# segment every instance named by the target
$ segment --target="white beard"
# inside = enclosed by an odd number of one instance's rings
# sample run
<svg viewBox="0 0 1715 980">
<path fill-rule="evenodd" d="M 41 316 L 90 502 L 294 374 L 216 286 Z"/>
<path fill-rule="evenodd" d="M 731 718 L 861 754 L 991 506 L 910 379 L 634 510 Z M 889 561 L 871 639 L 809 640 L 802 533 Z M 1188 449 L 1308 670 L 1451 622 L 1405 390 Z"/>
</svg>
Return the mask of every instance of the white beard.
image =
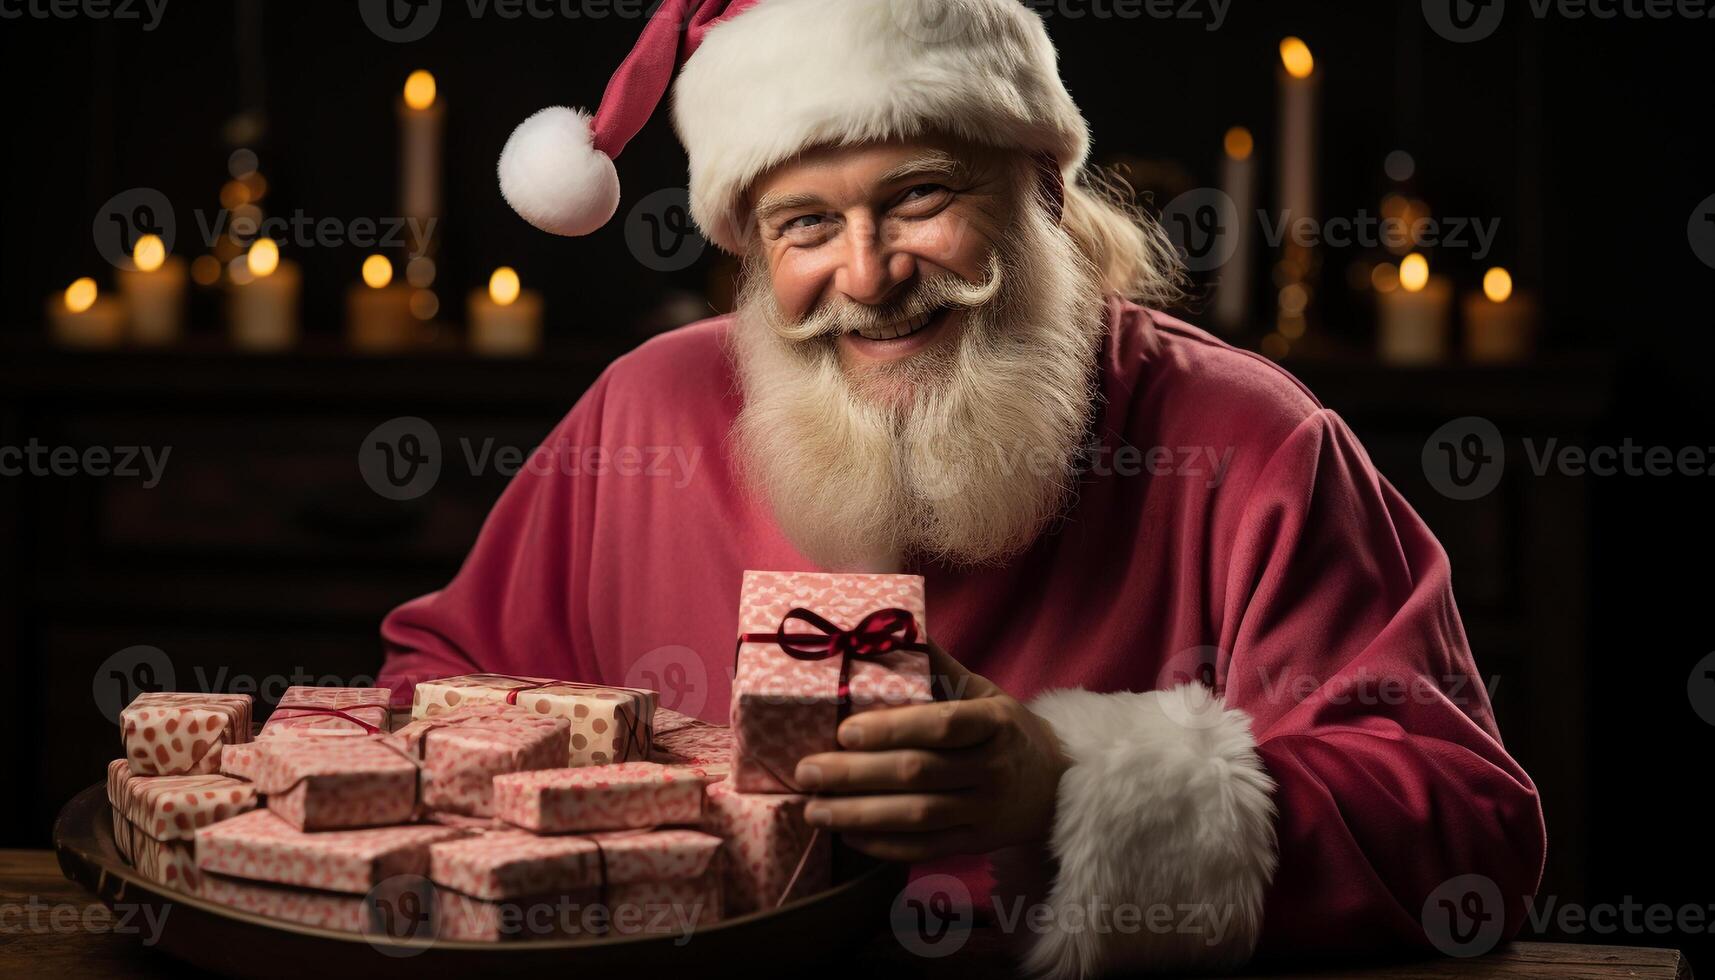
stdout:
<svg viewBox="0 0 1715 980">
<path fill-rule="evenodd" d="M 911 556 L 958 565 L 998 563 L 1028 547 L 1071 498 L 1090 415 L 1095 406 L 1097 357 L 1106 326 L 1099 278 L 1076 246 L 1034 197 L 1021 207 L 1013 227 L 996 236 L 990 281 L 973 286 L 961 280 L 913 284 L 902 303 L 910 310 L 946 303 L 965 308 L 963 329 L 952 343 L 940 342 L 901 363 L 847 376 L 828 330 L 898 314 L 844 303 L 794 322 L 780 315 L 764 268 L 747 261 L 741 284 L 733 343 L 745 403 L 733 427 L 734 457 L 752 488 L 764 494 L 787 537 L 808 557 L 827 569 L 893 571 Z"/>
</svg>

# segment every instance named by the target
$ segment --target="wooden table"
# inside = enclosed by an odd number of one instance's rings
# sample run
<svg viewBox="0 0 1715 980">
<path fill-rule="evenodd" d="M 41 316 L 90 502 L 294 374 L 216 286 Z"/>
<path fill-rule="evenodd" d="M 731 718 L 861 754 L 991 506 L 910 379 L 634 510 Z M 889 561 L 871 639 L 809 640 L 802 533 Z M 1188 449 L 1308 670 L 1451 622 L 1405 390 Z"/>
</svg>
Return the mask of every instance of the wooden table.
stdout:
<svg viewBox="0 0 1715 980">
<path fill-rule="evenodd" d="M 42 850 L 0 850 L 0 976 L 71 978 L 88 976 L 185 978 L 196 974 L 177 962 L 144 947 L 140 935 L 116 932 L 114 916 L 77 885 L 63 878 L 53 852 Z M 1515 942 L 1488 956 L 1467 960 L 1441 959 L 1383 966 L 1301 969 L 1273 976 L 1391 980 L 1617 980 L 1691 980 L 1691 970 L 1677 950 Z M 889 936 L 878 937 L 861 955 L 838 969 L 818 970 L 821 976 L 957 977 L 961 980 L 1016 975 L 997 932 L 979 929 L 958 953 L 940 960 L 917 959 Z M 324 969 L 305 964 L 306 977 L 325 978 Z"/>
</svg>

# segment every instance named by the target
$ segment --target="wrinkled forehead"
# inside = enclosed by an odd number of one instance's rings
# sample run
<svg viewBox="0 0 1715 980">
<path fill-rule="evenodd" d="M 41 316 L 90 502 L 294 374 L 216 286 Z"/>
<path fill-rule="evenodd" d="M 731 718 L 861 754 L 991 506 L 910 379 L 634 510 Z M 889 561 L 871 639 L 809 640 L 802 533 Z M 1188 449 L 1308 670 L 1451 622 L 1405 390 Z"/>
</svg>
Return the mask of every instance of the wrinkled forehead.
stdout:
<svg viewBox="0 0 1715 980">
<path fill-rule="evenodd" d="M 813 146 L 762 173 L 748 188 L 744 199 L 748 216 L 752 221 L 785 205 L 816 203 L 828 206 L 865 202 L 902 185 L 929 182 L 960 186 L 986 181 L 1024 158 L 1020 153 L 937 133 L 919 137 Z"/>
</svg>

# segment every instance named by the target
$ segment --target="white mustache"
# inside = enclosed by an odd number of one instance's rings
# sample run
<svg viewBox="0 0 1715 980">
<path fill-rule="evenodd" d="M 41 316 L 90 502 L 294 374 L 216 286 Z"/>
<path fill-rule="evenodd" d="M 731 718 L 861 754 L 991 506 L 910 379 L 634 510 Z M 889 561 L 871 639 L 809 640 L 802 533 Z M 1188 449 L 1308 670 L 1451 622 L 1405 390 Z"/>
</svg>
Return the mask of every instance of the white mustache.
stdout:
<svg viewBox="0 0 1715 980">
<path fill-rule="evenodd" d="M 972 309 L 987 304 L 1000 294 L 1004 283 L 1004 264 L 998 252 L 990 255 L 986 277 L 982 282 L 973 283 L 949 274 L 920 279 L 901 297 L 882 305 L 866 305 L 841 297 L 828 302 L 794 324 L 779 318 L 776 328 L 781 336 L 791 341 L 805 341 L 824 336 L 836 336 L 858 330 L 872 330 L 906 321 L 947 308 Z"/>
</svg>

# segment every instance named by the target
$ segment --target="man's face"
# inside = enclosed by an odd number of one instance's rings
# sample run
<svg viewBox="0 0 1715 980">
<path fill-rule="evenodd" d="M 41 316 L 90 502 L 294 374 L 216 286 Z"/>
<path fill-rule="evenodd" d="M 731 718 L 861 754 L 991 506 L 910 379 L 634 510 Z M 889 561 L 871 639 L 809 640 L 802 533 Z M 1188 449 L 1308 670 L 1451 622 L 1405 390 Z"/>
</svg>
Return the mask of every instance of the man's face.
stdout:
<svg viewBox="0 0 1715 980">
<path fill-rule="evenodd" d="M 1014 205 L 1003 166 L 995 153 L 949 139 L 928 138 L 914 141 L 816 149 L 768 172 L 752 189 L 758 248 L 769 273 L 775 302 L 783 318 L 797 322 L 821 314 L 817 329 L 827 329 L 847 375 L 901 374 L 906 361 L 928 351 L 945 352 L 956 343 L 969 313 L 924 291 L 923 283 L 952 278 L 975 284 L 988 278 L 995 236 L 1008 225 Z"/>
</svg>

